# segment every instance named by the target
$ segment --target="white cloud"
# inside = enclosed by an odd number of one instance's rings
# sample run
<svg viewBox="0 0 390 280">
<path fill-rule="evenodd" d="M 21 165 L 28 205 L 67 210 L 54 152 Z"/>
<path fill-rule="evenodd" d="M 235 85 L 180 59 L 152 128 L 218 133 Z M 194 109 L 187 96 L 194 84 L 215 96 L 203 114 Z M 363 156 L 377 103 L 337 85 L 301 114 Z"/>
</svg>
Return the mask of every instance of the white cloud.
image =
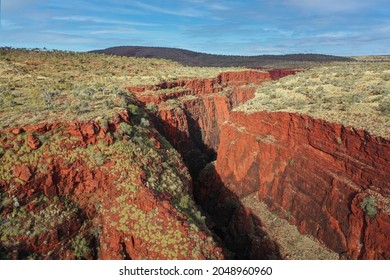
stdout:
<svg viewBox="0 0 390 280">
<path fill-rule="evenodd" d="M 208 8 L 212 10 L 222 11 L 226 11 L 231 9 L 230 7 L 224 4 L 218 3 L 212 3 L 210 4 L 206 4 L 205 8 Z"/>
<path fill-rule="evenodd" d="M 141 22 L 129 21 L 113 20 L 100 18 L 96 17 L 82 16 L 59 16 L 51 18 L 54 20 L 65 21 L 69 21 L 90 22 L 101 23 L 112 24 L 125 25 L 144 26 L 160 26 L 157 24 L 147 23 Z"/>
<path fill-rule="evenodd" d="M 9 20 L 5 19 L 1 19 L 0 28 L 0 30 L 14 30 L 22 28 L 15 23 Z"/>
<path fill-rule="evenodd" d="M 131 4 L 132 4 L 139 7 L 149 11 L 165 14 L 188 17 L 200 17 L 205 16 L 203 12 L 197 9 L 191 8 L 182 9 L 170 8 L 165 8 L 160 6 L 148 4 L 142 2 L 136 1 L 132 1 Z"/>
<path fill-rule="evenodd" d="M 130 34 L 141 33 L 137 31 L 137 30 L 129 28 L 115 28 L 111 29 L 105 29 L 93 31 L 90 31 L 89 34 L 96 35 L 100 35 L 109 34 L 113 35 L 118 34 Z"/>
<path fill-rule="evenodd" d="M 41 3 L 44 4 L 48 2 L 44 0 L 3 0 L 2 2 L 1 0 L 2 8 L 2 12 L 5 13 L 22 9 L 30 8 L 28 7 L 34 6 Z"/>
<path fill-rule="evenodd" d="M 337 12 L 354 11 L 363 9 L 368 6 L 372 6 L 375 1 L 373 0 L 369 1 L 359 0 L 285 0 L 285 4 L 292 6 L 305 10 L 308 10 L 316 12 Z"/>
<path fill-rule="evenodd" d="M 285 47 L 256 47 L 252 49 L 251 50 L 251 51 L 253 55 L 270 54 L 285 54 L 291 52 L 289 48 Z"/>
<path fill-rule="evenodd" d="M 182 2 L 188 2 L 189 5 L 194 4 L 200 5 L 206 10 L 224 11 L 231 10 L 231 8 L 226 2 L 222 1 L 218 1 L 202 0 L 188 0 Z"/>
<path fill-rule="evenodd" d="M 330 39 L 343 38 L 353 36 L 355 36 L 359 34 L 355 32 L 337 31 L 334 31 L 336 32 L 328 32 L 317 34 L 313 37 L 319 38 Z"/>
</svg>

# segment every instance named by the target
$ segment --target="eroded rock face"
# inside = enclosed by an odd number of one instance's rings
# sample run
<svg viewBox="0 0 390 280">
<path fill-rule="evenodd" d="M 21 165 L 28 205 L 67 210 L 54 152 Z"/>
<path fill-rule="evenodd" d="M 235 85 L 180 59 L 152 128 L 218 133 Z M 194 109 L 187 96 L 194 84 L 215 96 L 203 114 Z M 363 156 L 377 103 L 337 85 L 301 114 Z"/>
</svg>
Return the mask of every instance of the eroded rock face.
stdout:
<svg viewBox="0 0 390 280">
<path fill-rule="evenodd" d="M 6 154 L 0 156 L 0 178 L 1 258 L 90 259 L 94 258 L 107 259 L 224 259 L 222 250 L 206 226 L 191 197 L 192 182 L 184 163 L 171 146 L 160 142 L 161 137 L 153 127 L 144 127 L 136 123 L 137 116 L 131 116 L 126 111 L 109 121 L 58 123 L 49 125 L 29 126 L 18 129 L 13 128 L 1 132 L 1 145 L 8 150 Z M 39 145 L 33 145 L 39 136 L 45 140 Z M 6 169 L 11 165 L 15 165 L 11 173 Z"/>
<path fill-rule="evenodd" d="M 266 81 L 297 73 L 295 70 L 277 69 L 266 72 L 251 71 L 223 73 L 214 79 L 202 79 L 168 82 L 153 86 L 128 88 L 145 107 L 154 102 L 154 124 L 158 129 L 180 153 L 193 175 L 198 179 L 194 187 L 194 195 L 199 203 L 214 219 L 207 227 L 192 201 L 192 181 L 185 166 L 178 155 L 153 127 L 143 128 L 135 122 L 138 118 L 125 111 L 110 121 L 77 122 L 44 124 L 19 128 L 10 128 L 1 135 L 0 143 L 4 151 L 10 150 L 18 156 L 0 153 L 0 185 L 2 204 L 0 211 L 6 242 L 0 243 L 0 251 L 19 252 L 10 258 L 25 258 L 33 254 L 46 258 L 63 259 L 86 258 L 121 259 L 224 259 L 219 240 L 235 253 L 237 258 L 281 258 L 277 246 L 261 228 L 261 221 L 239 202 L 240 197 L 255 193 L 272 209 L 297 226 L 302 233 L 313 235 L 344 258 L 363 259 L 389 259 L 390 246 L 389 189 L 390 146 L 388 139 L 372 136 L 362 131 L 297 114 L 260 112 L 251 114 L 232 112 L 233 108 L 253 98 L 256 88 Z M 216 166 L 209 166 L 198 175 L 205 165 L 216 158 Z M 51 219 L 56 222 L 51 228 L 44 222 Z M 82 250 L 83 241 L 93 250 Z M 35 218 L 31 226 L 24 226 L 30 218 Z M 219 239 L 211 233 L 209 227 L 218 233 Z M 41 201 L 44 196 L 49 201 Z"/>
<path fill-rule="evenodd" d="M 167 82 L 158 85 L 142 87 L 129 87 L 128 90 L 133 93 L 139 101 L 145 104 L 154 103 L 158 106 L 157 116 L 158 120 L 156 124 L 160 131 L 181 154 L 184 158 L 193 176 L 196 176 L 206 163 L 215 158 L 220 139 L 220 126 L 228 119 L 231 109 L 253 98 L 257 87 L 267 81 L 280 78 L 288 75 L 295 74 L 298 70 L 289 70 L 279 69 L 266 72 L 252 71 L 230 72 L 222 73 L 214 79 L 198 79 Z M 173 107 L 167 102 L 177 99 L 177 104 Z"/>
<path fill-rule="evenodd" d="M 390 233 L 389 203 L 390 187 L 389 183 L 390 151 L 389 141 L 379 137 L 373 137 L 363 131 L 296 114 L 277 112 L 273 113 L 261 112 L 247 115 L 241 112 L 235 112 L 230 115 L 229 121 L 221 127 L 221 138 L 216 165 L 216 172 L 225 186 L 239 197 L 257 191 L 260 199 L 264 200 L 271 209 L 280 211 L 281 216 L 293 216 L 293 222 L 302 233 L 311 234 L 323 242 L 331 249 L 350 258 L 377 259 L 390 259 L 390 241 L 384 237 Z M 365 208 L 363 200 L 372 205 Z"/>
<path fill-rule="evenodd" d="M 232 113 L 231 109 L 254 97 L 255 87 L 266 81 L 297 73 L 293 70 L 277 69 L 254 75 L 254 71 L 222 74 L 215 79 L 188 81 L 179 81 L 136 90 L 141 101 L 145 103 L 154 102 L 159 105 L 157 112 L 161 132 L 182 155 L 195 177 L 206 163 L 215 160 L 216 150 L 218 153 L 214 175 L 200 176 L 201 183 L 194 190 L 198 203 L 220 223 L 217 227 L 227 239 L 246 240 L 255 233 L 250 229 L 245 237 L 235 235 L 235 227 L 242 222 L 237 216 L 245 220 L 241 206 L 236 209 L 232 205 L 242 196 L 257 192 L 260 199 L 265 201 L 270 208 L 296 225 L 301 232 L 315 236 L 343 258 L 364 259 L 389 259 L 390 246 L 385 236 L 389 234 L 389 161 L 389 143 L 387 139 L 371 136 L 363 131 L 359 131 L 297 114 L 260 112 L 255 114 Z M 163 106 L 171 98 L 178 98 L 180 106 Z M 270 254 L 255 254 L 246 252 L 243 257 L 264 257 Z M 169 96 L 159 91 L 167 88 L 171 90 Z M 189 91 L 194 98 L 185 98 Z"/>
</svg>

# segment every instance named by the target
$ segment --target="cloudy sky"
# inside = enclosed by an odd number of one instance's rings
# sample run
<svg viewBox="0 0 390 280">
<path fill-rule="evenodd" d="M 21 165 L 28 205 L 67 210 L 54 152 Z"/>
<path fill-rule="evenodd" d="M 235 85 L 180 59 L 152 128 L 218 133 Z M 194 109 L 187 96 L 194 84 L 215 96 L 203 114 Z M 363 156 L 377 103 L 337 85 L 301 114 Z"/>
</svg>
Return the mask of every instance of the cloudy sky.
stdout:
<svg viewBox="0 0 390 280">
<path fill-rule="evenodd" d="M 29 48 L 36 47 L 42 48 L 83 51 L 121 45 L 161 46 L 181 48 L 209 53 L 246 55 L 300 53 L 318 53 L 344 55 L 390 54 L 390 0 L 250 0 L 246 1 L 214 0 L 171 0 L 165 1 L 115 0 L 1 0 L 1 10 L 0 46 L 25 47 Z"/>
</svg>

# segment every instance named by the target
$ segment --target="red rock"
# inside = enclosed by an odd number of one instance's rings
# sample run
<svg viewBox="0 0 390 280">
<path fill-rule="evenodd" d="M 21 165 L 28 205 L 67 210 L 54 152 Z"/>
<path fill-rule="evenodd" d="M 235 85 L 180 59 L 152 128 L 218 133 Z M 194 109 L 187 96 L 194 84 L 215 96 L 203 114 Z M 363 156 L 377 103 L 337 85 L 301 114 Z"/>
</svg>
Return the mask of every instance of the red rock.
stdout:
<svg viewBox="0 0 390 280">
<path fill-rule="evenodd" d="M 122 120 L 127 123 L 128 123 L 132 122 L 130 121 L 130 117 L 128 111 L 124 110 L 126 111 L 122 111 L 119 115 Z"/>
<path fill-rule="evenodd" d="M 25 131 L 21 128 L 15 128 L 11 130 L 11 133 L 15 134 L 13 135 L 18 135 L 24 132 Z"/>
<path fill-rule="evenodd" d="M 205 164 L 194 156 L 194 151 L 200 151 L 211 156 L 216 151 L 219 144 L 219 127 L 229 118 L 229 112 L 233 106 L 237 106 L 254 97 L 256 87 L 239 87 L 249 83 L 258 85 L 271 79 L 269 72 L 247 71 L 233 72 L 223 73 L 214 79 L 201 79 L 177 81 L 170 83 L 166 83 L 155 86 L 155 90 L 163 88 L 177 88 L 179 89 L 167 97 L 164 92 L 161 97 L 157 93 L 145 94 L 138 96 L 139 100 L 144 103 L 154 102 L 158 103 L 168 99 L 184 95 L 188 95 L 197 96 L 197 98 L 183 101 L 182 107 L 166 108 L 163 107 L 159 109 L 158 116 L 161 122 L 163 133 L 170 142 L 184 157 L 191 170 L 198 170 Z M 234 86 L 231 92 L 223 95 L 219 94 L 223 89 L 229 86 Z M 179 90 L 184 86 L 191 90 Z"/>
<path fill-rule="evenodd" d="M 43 123 L 42 124 L 30 125 L 28 125 L 23 128 L 24 130 L 25 131 L 31 133 L 37 133 L 42 134 L 50 130 L 52 125 L 53 124 L 49 124 Z"/>
<path fill-rule="evenodd" d="M 214 93 L 218 93 L 228 86 L 238 87 L 243 85 L 254 84 L 260 85 L 266 81 L 283 77 L 289 75 L 295 74 L 298 71 L 289 69 L 275 69 L 268 72 L 251 71 L 227 72 L 219 74 L 216 78 L 210 79 L 200 79 L 182 80 L 170 82 L 164 82 L 160 84 L 152 86 L 136 87 L 127 87 L 128 90 L 136 94 L 139 101 L 145 104 L 153 102 L 153 103 L 157 103 L 187 95 L 208 95 Z M 159 90 L 170 89 L 174 89 L 177 88 L 177 90 L 170 93 L 163 92 L 159 93 Z M 143 94 L 147 91 L 154 91 L 150 94 Z"/>
<path fill-rule="evenodd" d="M 273 69 L 268 71 L 272 80 L 276 80 L 284 77 L 290 75 L 294 75 L 299 72 L 302 72 L 302 70 L 288 69 Z"/>
<path fill-rule="evenodd" d="M 230 115 L 230 120 L 221 126 L 221 142 L 219 146 L 216 171 L 224 185 L 239 196 L 245 196 L 257 190 L 260 199 L 264 200 L 269 207 L 290 211 L 299 230 L 303 233 L 315 236 L 333 250 L 340 253 L 346 252 L 351 258 L 363 258 L 373 259 L 390 258 L 390 241 L 384 238 L 384 233 L 390 234 L 390 216 L 381 211 L 375 220 L 367 220 L 367 216 L 362 214 L 359 200 L 351 203 L 351 198 L 365 192 L 368 186 L 375 186 L 372 191 L 385 197 L 389 196 L 390 184 L 388 180 L 390 167 L 388 159 L 390 155 L 389 141 L 379 137 L 373 137 L 361 131 L 353 131 L 338 125 L 300 115 L 280 112 L 271 113 L 265 112 L 250 114 L 235 112 Z M 359 251 L 359 244 L 363 244 L 364 250 Z M 342 139 L 341 145 L 336 139 Z"/>
<path fill-rule="evenodd" d="M 135 92 L 158 91 L 154 93 L 140 95 L 140 101 L 161 103 L 169 97 L 157 93 L 161 89 L 177 89 L 171 98 L 181 96 L 183 87 L 189 88 L 195 98 L 183 101 L 181 108 L 166 108 L 161 105 L 158 114 L 163 133 L 171 143 L 183 156 L 193 171 L 199 163 L 199 157 L 193 156 L 195 150 L 207 154 L 218 149 L 218 155 L 215 176 L 236 195 L 243 196 L 258 191 L 259 198 L 265 201 L 271 209 L 290 211 L 294 222 L 302 233 L 313 235 L 337 252 L 346 252 L 351 258 L 389 258 L 390 247 L 389 242 L 384 239 L 382 233 L 389 234 L 387 213 L 380 212 L 374 223 L 365 221 L 367 217 L 361 214 L 350 214 L 354 209 L 350 202 L 350 198 L 362 192 L 369 186 L 375 186 L 375 191 L 386 198 L 390 195 L 389 188 L 389 142 L 385 139 L 372 137 L 361 131 L 351 131 L 338 124 L 332 124 L 296 114 L 262 112 L 249 115 L 237 112 L 230 114 L 232 108 L 254 97 L 255 88 L 239 87 L 244 84 L 253 83 L 259 85 L 265 81 L 278 79 L 287 75 L 295 74 L 298 70 L 284 69 L 276 69 L 266 72 L 255 71 L 223 73 L 214 79 L 201 79 L 177 81 L 135 90 Z M 231 94 L 218 94 L 227 86 L 232 86 Z M 367 244 L 361 252 L 356 253 L 361 243 Z M 200 190 L 209 194 L 212 190 Z M 367 228 L 358 225 L 368 224 Z M 230 219 L 221 215 L 221 219 Z M 241 218 L 236 218 L 239 225 Z M 220 196 L 225 195 L 221 189 Z"/>
<path fill-rule="evenodd" d="M 40 147 L 41 143 L 38 139 L 35 138 L 33 134 L 28 134 L 27 139 L 27 140 L 29 147 L 33 150 L 35 150 Z"/>
<path fill-rule="evenodd" d="M 14 176 L 20 179 L 25 182 L 29 181 L 32 176 L 32 174 L 30 170 L 27 166 L 18 165 L 14 167 L 13 172 Z"/>
<path fill-rule="evenodd" d="M 49 185 L 45 185 L 44 188 L 44 194 L 48 197 L 53 197 L 57 195 L 56 189 L 55 185 L 51 184 Z"/>
<path fill-rule="evenodd" d="M 120 171 L 110 168 L 115 162 L 108 161 L 103 168 L 91 167 L 81 158 L 68 163 L 54 155 L 48 154 L 43 157 L 49 166 L 50 176 L 45 175 L 33 177 L 30 168 L 23 166 L 16 166 L 13 171 L 15 176 L 27 182 L 20 192 L 35 189 L 34 195 L 42 193 L 49 197 L 66 195 L 68 199 L 75 202 L 80 209 L 75 215 L 65 221 L 54 230 L 38 236 L 34 239 L 22 244 L 23 250 L 54 254 L 49 258 L 75 258 L 64 243 L 71 244 L 72 239 L 80 233 L 81 226 L 89 218 L 91 223 L 100 225 L 102 230 L 98 240 L 93 240 L 93 244 L 100 244 L 100 259 L 163 259 L 172 258 L 161 245 L 151 241 L 142 234 L 137 234 L 136 227 L 143 227 L 145 233 L 150 229 L 149 225 L 157 226 L 162 229 L 158 234 L 164 234 L 168 226 L 175 232 L 179 232 L 183 236 L 181 249 L 176 258 L 185 259 L 194 259 L 193 252 L 197 252 L 196 258 L 203 259 L 210 258 L 223 259 L 222 248 L 208 241 L 212 235 L 205 228 L 198 232 L 191 229 L 189 219 L 177 210 L 172 203 L 173 198 L 163 193 L 157 194 L 145 186 L 148 172 L 142 171 L 137 162 L 132 163 L 131 166 L 121 166 Z M 188 80 L 162 83 L 158 85 L 138 88 L 133 91 L 144 92 L 148 90 L 175 89 L 169 95 L 157 94 L 157 98 L 147 97 L 142 102 L 150 101 L 159 102 L 189 94 L 196 95 L 196 100 L 184 100 L 181 109 L 163 109 L 158 113 L 164 123 L 162 130 L 172 137 L 174 144 L 181 152 L 204 149 L 217 149 L 220 145 L 220 129 L 229 118 L 231 108 L 253 97 L 255 88 L 239 87 L 248 83 L 260 84 L 272 78 L 271 74 L 266 72 L 248 71 L 246 72 L 221 74 L 217 78 Z M 74 122 L 66 126 L 70 134 L 79 137 L 82 141 L 76 145 L 82 147 L 88 143 L 94 144 L 98 135 L 109 143 L 114 142 L 110 133 L 116 130 L 121 121 L 131 122 L 129 116 L 124 112 L 110 120 L 110 131 L 100 133 L 101 127 L 95 122 Z M 124 191 L 116 187 L 127 173 L 134 178 L 137 188 L 137 192 L 126 197 L 126 203 L 137 208 L 138 213 L 156 212 L 156 216 L 148 217 L 148 221 L 138 221 L 129 213 L 117 211 L 118 203 Z M 250 217 L 252 215 L 248 209 L 241 209 L 233 218 L 230 227 L 240 236 L 240 225 L 251 228 L 255 232 L 256 225 Z M 190 178 L 182 178 L 183 189 L 191 190 L 192 184 Z M 71 144 L 62 147 L 71 154 L 75 147 Z M 177 163 L 176 170 L 185 168 L 184 163 Z M 156 148 L 160 146 L 158 139 L 153 137 Z M 382 217 L 378 215 L 378 225 L 383 225 Z M 32 127 L 31 133 L 36 129 L 43 132 L 44 128 Z M 227 218 L 227 213 L 220 213 L 222 218 Z M 0 182 L 0 188 L 9 186 Z M 333 227 L 337 230 L 337 223 L 332 222 Z M 175 250 L 172 246 L 168 247 L 168 251 Z M 194 249 L 198 246 L 202 247 L 200 251 Z M 228 195 L 219 190 L 223 197 Z M 57 127 L 64 124 L 56 123 Z M 103 211 L 98 212 L 100 206 Z M 253 176 L 251 172 L 247 177 Z M 251 148 L 257 149 L 258 145 Z"/>
<path fill-rule="evenodd" d="M 96 131 L 96 128 L 94 124 L 92 123 L 88 123 L 84 125 L 81 128 L 81 130 L 82 134 L 88 138 L 89 138 L 95 135 Z"/>
<path fill-rule="evenodd" d="M 85 142 L 87 145 L 92 145 L 97 143 L 98 139 L 97 140 L 97 135 L 93 135 L 93 136 L 88 138 Z"/>
<path fill-rule="evenodd" d="M 105 139 L 104 145 L 105 144 L 107 146 L 108 146 L 114 143 L 114 139 L 109 133 Z"/>
<path fill-rule="evenodd" d="M 108 132 L 108 127 L 104 128 L 101 128 L 99 131 L 99 138 L 104 139 L 106 136 Z"/>
<path fill-rule="evenodd" d="M 70 124 L 69 123 L 68 132 L 71 133 L 69 134 L 73 136 L 80 137 L 82 140 L 82 134 L 80 130 L 80 126 L 79 123 L 75 122 L 74 122 Z"/>
</svg>

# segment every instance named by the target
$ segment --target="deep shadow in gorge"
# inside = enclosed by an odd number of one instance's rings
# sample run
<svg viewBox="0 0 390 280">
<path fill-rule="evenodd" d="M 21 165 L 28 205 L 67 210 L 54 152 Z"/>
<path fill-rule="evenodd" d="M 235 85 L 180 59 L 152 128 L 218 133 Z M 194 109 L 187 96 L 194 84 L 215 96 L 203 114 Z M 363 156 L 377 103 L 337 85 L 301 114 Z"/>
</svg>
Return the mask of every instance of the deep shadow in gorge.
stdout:
<svg viewBox="0 0 390 280">
<path fill-rule="evenodd" d="M 220 142 L 220 129 L 223 123 L 228 120 L 232 109 L 253 98 L 257 87 L 265 82 L 296 74 L 299 70 L 285 69 L 274 69 L 263 72 L 250 71 L 222 73 L 214 79 L 205 79 L 187 80 L 147 87 L 133 87 L 127 88 L 132 92 L 141 93 L 138 100 L 145 105 L 151 102 L 161 105 L 156 112 L 149 111 L 155 126 L 159 131 L 181 155 L 193 179 L 193 193 L 195 201 L 203 210 L 208 218 L 208 226 L 219 236 L 224 246 L 233 253 L 232 257 L 238 259 L 281 259 L 281 254 L 277 245 L 262 228 L 262 222 L 246 208 L 242 204 L 239 197 L 226 187 L 211 165 L 204 171 L 205 166 L 216 160 L 218 147 Z M 180 90 L 184 90 L 193 98 L 179 100 L 173 107 L 164 103 L 167 99 L 180 98 Z M 158 90 L 176 88 L 176 93 L 166 95 Z M 147 90 L 151 90 L 155 93 L 142 94 Z"/>
<path fill-rule="evenodd" d="M 292 218 L 288 221 L 295 225 L 300 234 L 309 234 L 338 254 L 347 254 L 348 258 L 379 259 L 387 258 L 388 245 L 386 234 L 390 228 L 389 218 L 385 211 L 388 186 L 388 141 L 379 137 L 373 137 L 363 131 L 296 113 L 259 111 L 249 115 L 244 112 L 232 112 L 233 108 L 253 98 L 257 87 L 266 82 L 297 73 L 280 69 L 261 73 L 251 71 L 222 73 L 217 78 L 178 81 L 145 87 L 128 88 L 148 110 L 150 102 L 155 104 L 154 110 L 149 110 L 157 129 L 181 155 L 191 174 L 194 187 L 193 192 L 195 200 L 208 216 L 208 225 L 219 237 L 225 246 L 234 253 L 234 258 L 244 259 L 253 258 L 280 258 L 280 250 L 261 229 L 263 224 L 241 203 L 240 199 L 257 192 L 256 200 L 262 200 L 272 212 L 277 210 L 282 219 Z M 378 215 L 374 218 L 368 216 L 361 203 L 374 195 L 378 198 Z M 214 169 L 211 164 L 204 170 L 205 166 L 215 160 L 218 151 L 218 159 Z M 367 230 L 362 221 L 367 222 Z"/>
<path fill-rule="evenodd" d="M 262 229 L 262 221 L 257 217 L 251 213 L 250 209 L 244 207 L 240 201 L 240 198 L 226 187 L 222 182 L 220 176 L 216 173 L 212 162 L 216 159 L 217 152 L 202 142 L 202 133 L 201 129 L 196 121 L 189 118 L 189 135 L 176 131 L 183 139 L 177 143 L 166 137 L 169 142 L 178 150 L 189 170 L 193 180 L 193 195 L 196 203 L 207 217 L 206 222 L 210 230 L 219 237 L 217 242 L 221 242 L 223 247 L 228 250 L 224 257 L 235 259 L 281 259 L 280 249 L 277 243 L 271 239 L 267 233 Z M 175 130 L 178 128 L 164 122 L 161 118 L 154 116 L 156 126 L 162 135 L 166 136 L 165 131 L 170 131 Z"/>
<path fill-rule="evenodd" d="M 194 182 L 194 194 L 195 200 L 210 217 L 209 228 L 219 236 L 223 242 L 223 245 L 233 252 L 235 259 L 282 259 L 278 244 L 263 230 L 263 223 L 258 217 L 252 214 L 251 210 L 243 206 L 238 196 L 231 191 L 223 184 L 219 174 L 215 171 L 213 163 L 209 163 Z"/>
</svg>

